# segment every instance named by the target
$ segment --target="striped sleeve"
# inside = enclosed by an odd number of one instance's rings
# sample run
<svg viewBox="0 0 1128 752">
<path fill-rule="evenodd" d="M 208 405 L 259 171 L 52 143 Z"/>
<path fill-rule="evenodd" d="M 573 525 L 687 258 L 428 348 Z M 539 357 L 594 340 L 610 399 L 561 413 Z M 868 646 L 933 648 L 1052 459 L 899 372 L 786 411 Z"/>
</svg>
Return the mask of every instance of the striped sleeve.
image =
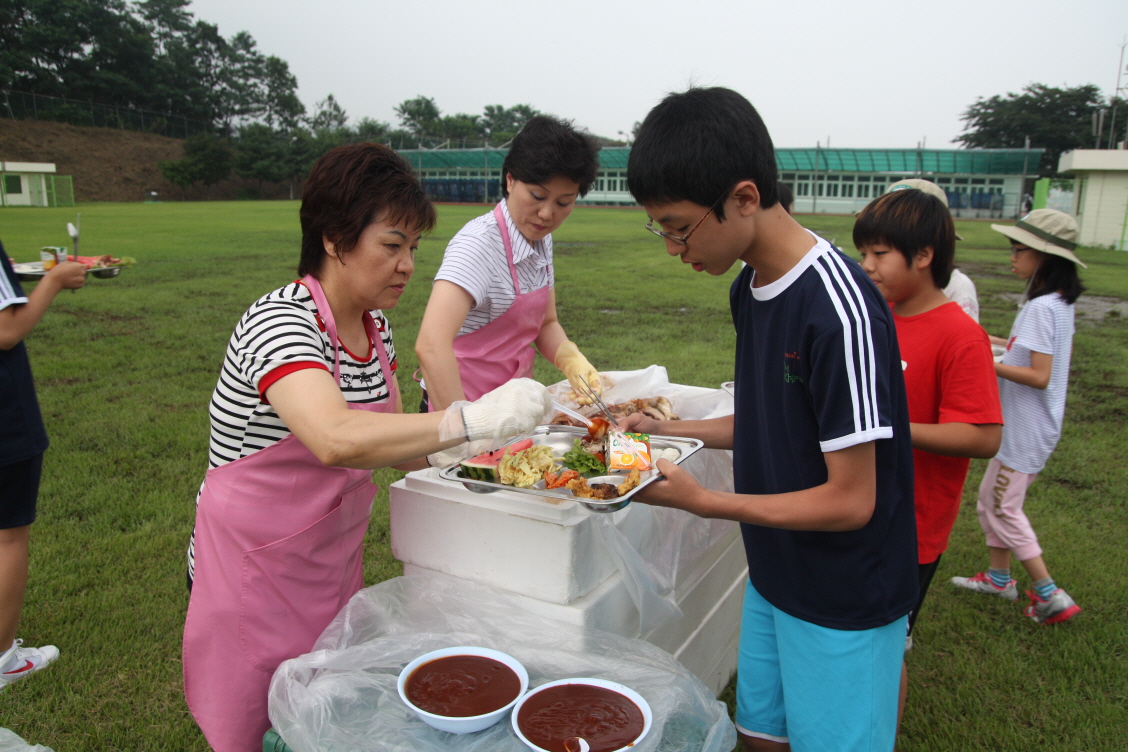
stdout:
<svg viewBox="0 0 1128 752">
<path fill-rule="evenodd" d="M 500 236 L 494 241 L 485 227 L 467 227 L 453 238 L 446 248 L 441 266 L 435 277 L 435 281 L 442 280 L 454 283 L 466 290 L 473 299 L 475 307 L 481 306 L 490 296 L 491 287 L 496 273 L 493 267 L 497 265 L 497 247 L 500 243 Z"/>
<path fill-rule="evenodd" d="M 820 277 L 837 326 L 831 327 L 813 343 L 810 391 L 819 423 L 820 446 L 823 452 L 835 451 L 866 442 L 893 437 L 890 406 L 889 369 L 885 367 L 890 361 L 895 335 L 887 318 L 873 319 L 862 289 L 839 253 L 822 254 L 813 266 Z"/>
<path fill-rule="evenodd" d="M 24 293 L 12 268 L 2 245 L 0 245 L 0 256 L 2 256 L 3 272 L 0 276 L 0 311 L 12 305 L 27 303 L 28 299 Z"/>
<path fill-rule="evenodd" d="M 255 388 L 257 393 L 260 379 L 272 370 L 282 365 L 303 361 L 325 364 L 323 341 L 316 323 L 309 311 L 295 302 L 265 301 L 253 307 L 247 314 L 234 335 L 232 364 L 243 382 Z"/>
<path fill-rule="evenodd" d="M 1031 351 L 1046 354 L 1054 354 L 1056 320 L 1050 296 L 1043 296 L 1027 302 L 1023 315 L 1016 320 L 1013 333 L 1014 343 Z"/>
</svg>

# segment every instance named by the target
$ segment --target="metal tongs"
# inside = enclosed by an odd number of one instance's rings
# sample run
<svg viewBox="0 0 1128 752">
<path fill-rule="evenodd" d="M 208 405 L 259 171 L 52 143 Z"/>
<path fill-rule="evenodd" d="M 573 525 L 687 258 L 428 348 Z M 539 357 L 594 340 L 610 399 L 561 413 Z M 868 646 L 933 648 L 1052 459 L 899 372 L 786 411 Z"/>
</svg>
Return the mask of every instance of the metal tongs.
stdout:
<svg viewBox="0 0 1128 752">
<path fill-rule="evenodd" d="M 587 397 L 598 407 L 608 421 L 617 429 L 619 429 L 619 425 L 614 415 L 600 397 L 582 376 L 577 374 L 577 376 L 587 390 L 582 393 Z"/>
</svg>

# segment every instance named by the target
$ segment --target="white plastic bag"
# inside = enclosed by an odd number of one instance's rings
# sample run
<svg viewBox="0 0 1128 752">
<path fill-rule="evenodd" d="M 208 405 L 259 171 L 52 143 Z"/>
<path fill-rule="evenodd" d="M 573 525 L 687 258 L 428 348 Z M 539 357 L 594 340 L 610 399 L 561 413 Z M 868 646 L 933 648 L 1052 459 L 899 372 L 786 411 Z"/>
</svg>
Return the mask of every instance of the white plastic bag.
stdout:
<svg viewBox="0 0 1128 752">
<path fill-rule="evenodd" d="M 652 731 L 636 748 L 637 752 L 731 752 L 737 739 L 725 705 L 717 701 L 704 684 L 667 653 L 646 642 L 551 620 L 525 611 L 505 593 L 485 586 L 437 576 L 396 578 L 358 592 L 320 637 L 311 653 L 281 663 L 274 676 L 269 691 L 269 716 L 278 734 L 296 752 L 528 752 L 512 731 L 508 717 L 486 731 L 464 735 L 443 733 L 424 724 L 399 698 L 396 686 L 399 671 L 415 657 L 438 648 L 465 645 L 495 648 L 519 659 L 530 674 L 530 688 L 564 677 L 596 677 L 620 682 L 643 695 L 655 713 Z"/>
<path fill-rule="evenodd" d="M 52 749 L 42 745 L 32 745 L 28 743 L 13 731 L 6 728 L 0 728 L 0 752 L 53 752 Z"/>
<path fill-rule="evenodd" d="M 641 503 L 633 503 L 613 515 L 595 515 L 603 541 L 615 560 L 626 587 L 640 615 L 640 631 L 643 635 L 683 615 L 676 601 L 676 588 L 681 574 L 688 573 L 706 552 L 719 540 L 729 534 L 737 523 L 723 520 L 707 520 L 677 509 L 650 507 Z M 720 417 L 733 412 L 733 397 L 722 390 L 669 383 L 666 367 L 653 364 L 646 369 L 605 373 L 611 385 L 602 396 L 607 404 L 660 396 L 670 399 L 674 410 L 682 419 L 696 420 Z M 701 450 L 681 464 L 701 485 L 714 490 L 731 492 L 733 488 L 731 451 Z M 571 385 L 565 380 L 549 387 L 549 391 L 563 404 L 572 406 L 567 397 Z"/>
</svg>

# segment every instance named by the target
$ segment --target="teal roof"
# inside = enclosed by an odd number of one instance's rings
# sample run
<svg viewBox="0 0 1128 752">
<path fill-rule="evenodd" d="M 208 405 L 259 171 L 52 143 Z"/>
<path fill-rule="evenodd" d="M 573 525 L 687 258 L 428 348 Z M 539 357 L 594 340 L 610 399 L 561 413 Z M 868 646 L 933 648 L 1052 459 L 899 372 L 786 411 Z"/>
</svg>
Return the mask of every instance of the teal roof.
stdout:
<svg viewBox="0 0 1128 752">
<path fill-rule="evenodd" d="M 990 174 L 1022 174 L 1026 161 L 1026 173 L 1035 174 L 1043 152 L 1042 148 L 1019 149 L 838 149 L 780 148 L 775 150 L 779 171 L 814 171 L 817 154 L 819 171 L 856 172 Z M 484 148 L 472 149 L 424 149 L 404 150 L 400 152 L 418 170 L 483 169 L 487 162 L 491 170 L 500 170 L 508 149 Z M 599 151 L 601 169 L 626 169 L 630 147 L 605 147 Z"/>
<path fill-rule="evenodd" d="M 444 170 L 457 169 L 482 170 L 488 158 L 490 169 L 500 169 L 508 150 L 492 148 L 488 149 L 406 149 L 399 152 L 418 170 Z M 629 152 L 629 147 L 605 147 L 599 151 L 601 169 L 626 169 Z"/>
<path fill-rule="evenodd" d="M 983 174 L 1022 174 L 1026 163 L 1026 173 L 1036 173 L 1044 148 L 1017 149 L 836 149 L 784 148 L 775 150 L 780 171 L 814 171 L 817 154 L 819 170 L 850 172 L 881 172 Z"/>
</svg>

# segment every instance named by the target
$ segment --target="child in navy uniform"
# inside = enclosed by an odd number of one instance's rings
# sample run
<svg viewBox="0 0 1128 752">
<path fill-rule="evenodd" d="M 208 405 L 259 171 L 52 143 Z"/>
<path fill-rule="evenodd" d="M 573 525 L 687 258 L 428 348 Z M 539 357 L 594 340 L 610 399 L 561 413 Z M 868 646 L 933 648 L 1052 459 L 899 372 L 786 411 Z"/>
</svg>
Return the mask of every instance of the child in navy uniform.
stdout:
<svg viewBox="0 0 1128 752">
<path fill-rule="evenodd" d="M 912 498 L 912 459 L 907 408 L 895 330 L 887 303 L 857 263 L 797 223 L 778 202 L 774 151 L 766 127 L 750 103 L 732 90 L 712 88 L 670 95 L 646 116 L 630 153 L 628 187 L 652 219 L 646 228 L 664 238 L 666 252 L 699 271 L 723 275 L 740 259 L 747 264 L 733 282 L 730 299 L 737 336 L 735 368 L 735 415 L 717 419 L 664 423 L 637 414 L 620 421 L 628 429 L 701 438 L 710 448 L 732 448 L 736 493 L 705 490 L 685 470 L 661 459 L 657 465 L 666 478 L 635 497 L 644 502 L 680 508 L 702 516 L 741 521 L 749 567 L 742 621 L 737 690 L 737 726 L 747 750 L 818 749 L 849 751 L 892 750 L 896 731 L 897 701 L 908 614 L 917 599 L 916 535 Z"/>
<path fill-rule="evenodd" d="M 58 649 L 51 645 L 38 648 L 22 647 L 22 641 L 15 638 L 27 583 L 29 534 L 35 515 L 42 461 L 48 442 L 37 402 L 29 363 L 23 339 L 36 325 L 60 289 L 75 289 L 85 284 L 85 266 L 69 261 L 56 265 L 38 283 L 30 295 L 25 295 L 4 249 L 0 243 L 0 424 L 0 689 L 43 668 L 58 657 Z"/>
</svg>

